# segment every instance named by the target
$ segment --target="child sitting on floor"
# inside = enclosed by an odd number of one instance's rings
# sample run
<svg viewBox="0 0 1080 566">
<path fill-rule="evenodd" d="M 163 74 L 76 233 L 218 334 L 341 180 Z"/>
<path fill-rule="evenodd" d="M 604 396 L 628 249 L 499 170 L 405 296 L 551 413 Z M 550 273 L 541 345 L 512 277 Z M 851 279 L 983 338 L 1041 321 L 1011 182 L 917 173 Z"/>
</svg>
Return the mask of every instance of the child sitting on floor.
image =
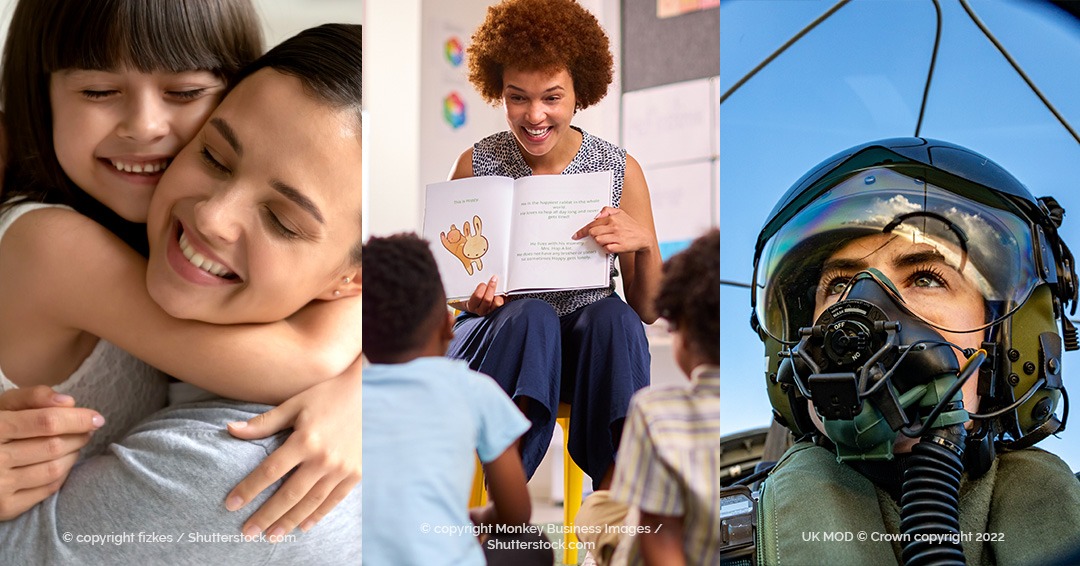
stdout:
<svg viewBox="0 0 1080 566">
<path fill-rule="evenodd" d="M 489 548 L 507 531 L 516 532 L 530 520 L 531 507 L 521 460 L 512 444 L 529 428 L 529 422 L 491 378 L 468 369 L 465 363 L 443 357 L 454 330 L 439 272 L 427 242 L 410 233 L 383 238 L 371 238 L 363 248 L 363 318 L 364 352 L 371 364 L 363 368 L 365 445 L 364 534 L 364 563 L 370 565 L 482 565 L 486 561 L 477 537 L 487 534 Z M 483 463 L 492 504 L 469 512 L 467 505 L 477 456 Z M 535 540 L 516 548 L 533 548 L 514 555 L 514 563 L 523 566 L 538 553 L 541 563 L 551 564 L 551 549 L 544 546 L 537 532 Z"/>
<path fill-rule="evenodd" d="M 675 361 L 691 381 L 683 386 L 646 388 L 633 397 L 616 464 L 611 491 L 597 491 L 584 502 L 575 523 L 581 530 L 581 541 L 595 545 L 591 552 L 598 565 L 644 564 L 648 565 L 719 564 L 720 489 L 719 304 L 719 231 L 714 229 L 693 242 L 689 248 L 666 262 L 660 290 L 655 302 L 657 312 L 670 323 Z"/>
</svg>

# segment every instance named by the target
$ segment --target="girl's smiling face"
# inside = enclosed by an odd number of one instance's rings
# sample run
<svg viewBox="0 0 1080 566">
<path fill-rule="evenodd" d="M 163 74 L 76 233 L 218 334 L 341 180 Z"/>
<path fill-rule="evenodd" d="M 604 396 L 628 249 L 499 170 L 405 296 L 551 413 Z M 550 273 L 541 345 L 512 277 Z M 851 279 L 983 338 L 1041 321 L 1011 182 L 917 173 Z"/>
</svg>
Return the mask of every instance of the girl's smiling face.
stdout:
<svg viewBox="0 0 1080 566">
<path fill-rule="evenodd" d="M 145 223 L 151 196 L 163 172 L 173 158 L 192 138 L 218 103 L 225 86 L 221 78 L 208 71 L 146 73 L 125 69 L 114 71 L 67 69 L 50 74 L 49 92 L 52 111 L 53 143 L 58 162 L 71 180 L 91 196 L 129 221 Z"/>
<path fill-rule="evenodd" d="M 359 281 L 359 266 L 352 263 L 350 253 L 360 239 L 361 185 L 361 150 L 359 125 L 354 112 L 334 109 L 305 93 L 300 80 L 265 68 L 243 80 L 223 101 L 194 140 L 180 152 L 161 180 L 150 206 L 148 288 L 155 301 L 174 317 L 218 323 L 267 322 L 284 319 L 315 298 L 333 299 L 344 278 Z"/>
</svg>

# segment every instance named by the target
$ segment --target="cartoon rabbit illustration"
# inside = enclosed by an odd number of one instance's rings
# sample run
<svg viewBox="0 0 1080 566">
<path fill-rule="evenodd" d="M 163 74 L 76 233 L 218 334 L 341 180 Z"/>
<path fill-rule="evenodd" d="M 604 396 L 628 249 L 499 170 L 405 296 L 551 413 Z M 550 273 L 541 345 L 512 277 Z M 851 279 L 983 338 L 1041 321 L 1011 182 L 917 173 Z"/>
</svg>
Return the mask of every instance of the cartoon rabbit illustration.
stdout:
<svg viewBox="0 0 1080 566">
<path fill-rule="evenodd" d="M 472 233 L 469 222 L 463 223 L 463 231 L 459 231 L 455 224 L 451 224 L 449 232 L 440 232 L 440 239 L 445 249 L 460 260 L 470 276 L 474 273 L 473 266 L 475 262 L 477 271 L 481 271 L 483 267 L 482 256 L 486 254 L 489 246 L 488 240 L 482 234 L 482 220 L 478 215 L 474 215 L 472 222 L 476 232 Z"/>
</svg>

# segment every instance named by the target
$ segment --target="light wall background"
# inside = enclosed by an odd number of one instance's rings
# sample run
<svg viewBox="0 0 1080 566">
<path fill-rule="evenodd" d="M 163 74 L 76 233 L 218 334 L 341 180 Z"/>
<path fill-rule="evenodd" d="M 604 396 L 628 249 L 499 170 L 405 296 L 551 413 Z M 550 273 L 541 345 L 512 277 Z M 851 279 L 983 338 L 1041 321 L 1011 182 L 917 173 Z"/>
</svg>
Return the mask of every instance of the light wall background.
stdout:
<svg viewBox="0 0 1080 566">
<path fill-rule="evenodd" d="M 363 24 L 364 0 L 252 0 L 262 20 L 265 47 L 269 48 L 304 29 L 324 23 L 344 23 Z M 6 38 L 10 20 L 17 0 L 0 0 L 0 37 Z"/>
</svg>

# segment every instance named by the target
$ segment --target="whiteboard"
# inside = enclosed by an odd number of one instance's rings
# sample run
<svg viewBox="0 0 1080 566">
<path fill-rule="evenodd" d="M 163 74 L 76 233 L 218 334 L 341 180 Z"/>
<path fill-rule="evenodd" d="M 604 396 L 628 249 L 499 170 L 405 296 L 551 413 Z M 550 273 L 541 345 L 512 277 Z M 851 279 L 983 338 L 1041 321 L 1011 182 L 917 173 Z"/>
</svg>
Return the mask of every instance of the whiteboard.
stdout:
<svg viewBox="0 0 1080 566">
<path fill-rule="evenodd" d="M 626 150 L 644 166 L 655 166 L 710 159 L 715 143 L 713 139 L 717 131 L 713 124 L 716 107 L 713 103 L 711 79 L 707 78 L 659 86 L 623 94 L 623 138 Z"/>
</svg>

